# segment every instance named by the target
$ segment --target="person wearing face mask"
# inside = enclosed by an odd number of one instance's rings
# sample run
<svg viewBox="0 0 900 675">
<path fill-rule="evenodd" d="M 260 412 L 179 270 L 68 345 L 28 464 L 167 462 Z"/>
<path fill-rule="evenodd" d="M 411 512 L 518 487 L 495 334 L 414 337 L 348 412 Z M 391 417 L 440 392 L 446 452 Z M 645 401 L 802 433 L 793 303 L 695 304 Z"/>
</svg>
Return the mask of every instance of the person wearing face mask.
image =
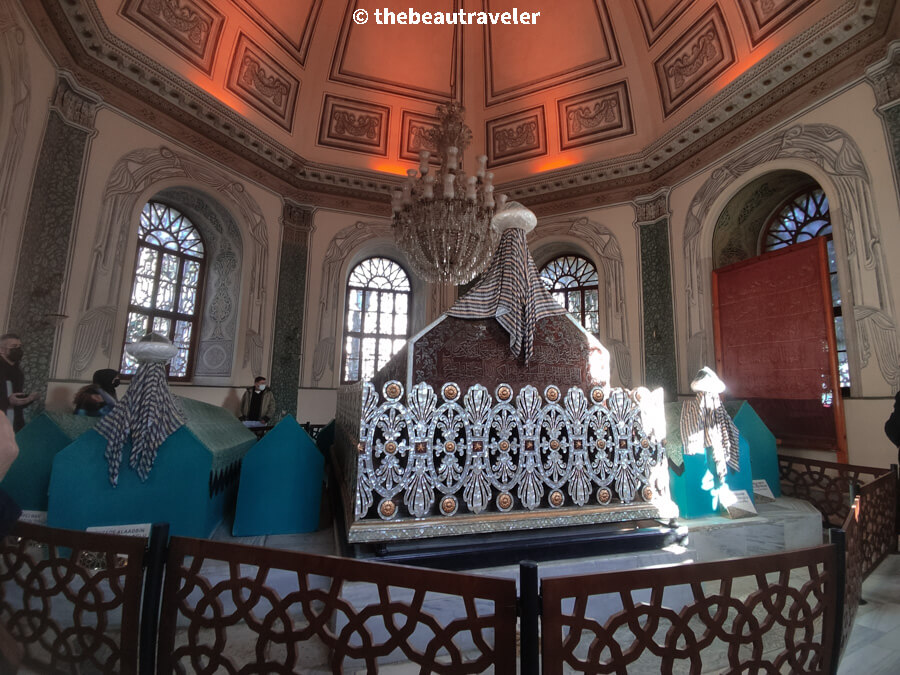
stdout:
<svg viewBox="0 0 900 675">
<path fill-rule="evenodd" d="M 267 381 L 265 377 L 260 376 L 255 378 L 254 386 L 249 388 L 244 392 L 241 403 L 239 420 L 244 421 L 257 421 L 267 425 L 275 413 L 275 402 L 274 395 L 271 390 L 267 388 Z"/>
<path fill-rule="evenodd" d="M 25 425 L 24 416 L 24 408 L 37 399 L 37 394 L 24 392 L 24 374 L 19 365 L 24 355 L 20 336 L 14 333 L 7 333 L 0 336 L 0 411 L 7 416 L 13 427 L 14 431 L 18 431 Z"/>
</svg>

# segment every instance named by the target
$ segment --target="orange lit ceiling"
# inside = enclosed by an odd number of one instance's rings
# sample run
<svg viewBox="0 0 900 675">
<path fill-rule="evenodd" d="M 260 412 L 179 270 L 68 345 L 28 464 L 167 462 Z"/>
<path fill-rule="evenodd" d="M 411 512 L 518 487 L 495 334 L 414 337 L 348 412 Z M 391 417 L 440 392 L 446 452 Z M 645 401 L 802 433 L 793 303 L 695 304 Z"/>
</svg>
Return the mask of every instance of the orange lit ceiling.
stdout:
<svg viewBox="0 0 900 675">
<path fill-rule="evenodd" d="M 348 174 L 362 190 L 381 191 L 416 163 L 417 150 L 427 146 L 435 105 L 454 97 L 464 103 L 474 139 L 465 161 L 485 151 L 498 182 L 523 195 L 600 184 L 648 183 L 647 177 L 658 176 L 807 83 L 818 60 L 840 61 L 835 55 L 884 39 L 893 0 L 446 0 L 282 0 L 41 0 L 43 19 L 52 21 L 78 65 L 155 105 L 177 106 L 209 128 L 211 138 L 259 155 L 259 163 L 288 181 L 292 171 L 308 182 L 335 183 Z M 391 9 L 398 22 L 411 5 L 419 15 L 419 25 L 378 25 L 375 14 Z M 454 14 L 457 26 L 424 25 L 425 13 Z M 503 24 L 504 12 L 541 14 L 528 24 Z M 495 14 L 498 25 L 459 25 L 460 18 L 478 20 L 477 11 Z M 354 23 L 354 11 L 368 13 L 368 23 Z M 22 4 L 35 21 L 38 10 Z"/>
</svg>

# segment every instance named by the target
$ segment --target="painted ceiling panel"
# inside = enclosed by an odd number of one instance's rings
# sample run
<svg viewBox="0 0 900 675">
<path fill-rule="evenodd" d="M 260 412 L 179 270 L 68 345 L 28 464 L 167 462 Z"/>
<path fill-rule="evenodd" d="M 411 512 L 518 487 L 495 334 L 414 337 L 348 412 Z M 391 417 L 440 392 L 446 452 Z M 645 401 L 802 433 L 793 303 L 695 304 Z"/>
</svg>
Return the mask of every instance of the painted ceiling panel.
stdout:
<svg viewBox="0 0 900 675">
<path fill-rule="evenodd" d="M 331 80 L 382 90 L 401 93 L 417 98 L 439 100 L 454 97 L 456 93 L 457 60 L 459 56 L 457 27 L 442 25 L 377 25 L 375 18 L 375 10 L 384 10 L 385 0 L 350 0 L 347 4 L 347 16 L 334 56 L 331 73 Z M 427 0 L 414 3 L 416 12 L 454 12 L 457 8 L 457 2 L 450 0 Z M 360 9 L 368 11 L 369 22 L 357 25 L 350 17 L 351 13 Z"/>
<path fill-rule="evenodd" d="M 652 45 L 679 17 L 692 3 L 692 0 L 634 0 L 640 16 L 648 44 Z"/>
<path fill-rule="evenodd" d="M 663 169 L 720 138 L 724 132 L 775 107 L 806 82 L 879 38 L 865 37 L 884 28 L 897 0 L 420 0 L 398 3 L 368 0 L 34 0 L 58 22 L 68 22 L 67 48 L 85 67 L 112 68 L 152 105 L 173 105 L 204 124 L 210 122 L 247 154 L 278 156 L 281 167 L 315 165 L 315 173 L 361 169 L 404 175 L 433 128 L 434 105 L 452 98 L 463 101 L 474 136 L 470 157 L 485 151 L 498 171 L 496 180 L 527 189 L 543 172 L 593 164 L 599 167 L 577 181 L 599 181 Z M 534 25 L 378 25 L 374 13 L 387 7 L 397 14 L 414 8 L 416 12 L 541 12 Z M 367 10 L 367 24 L 354 23 L 353 11 Z"/>
<path fill-rule="evenodd" d="M 307 48 L 316 24 L 323 0 L 292 0 L 285 2 L 266 0 L 231 0 L 241 8 L 263 28 L 267 30 L 303 63 L 305 61 Z"/>
<path fill-rule="evenodd" d="M 558 11 L 560 5 L 548 8 L 546 0 L 484 0 L 488 11 L 494 13 L 510 11 L 515 7 L 520 12 L 525 11 L 542 14 L 533 25 L 490 25 L 486 32 L 486 105 L 521 96 L 544 87 L 551 86 L 620 66 L 621 60 L 604 0 L 571 0 L 565 3 L 565 11 Z"/>
</svg>

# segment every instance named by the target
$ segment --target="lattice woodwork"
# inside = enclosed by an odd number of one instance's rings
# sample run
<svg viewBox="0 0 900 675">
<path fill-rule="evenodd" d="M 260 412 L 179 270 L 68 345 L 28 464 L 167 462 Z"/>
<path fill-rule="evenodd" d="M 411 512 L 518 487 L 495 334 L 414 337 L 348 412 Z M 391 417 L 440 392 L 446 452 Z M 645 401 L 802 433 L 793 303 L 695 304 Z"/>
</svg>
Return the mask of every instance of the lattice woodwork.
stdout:
<svg viewBox="0 0 900 675">
<path fill-rule="evenodd" d="M 652 672 L 830 673 L 836 627 L 837 559 L 835 546 L 825 546 L 772 555 L 651 569 L 546 579 L 542 583 L 542 672 L 549 675 L 565 672 L 603 673 Z"/>
<path fill-rule="evenodd" d="M 889 554 L 897 551 L 896 518 L 897 482 L 895 473 L 892 470 L 860 488 L 860 507 L 859 526 L 862 557 L 862 574 L 865 579 Z"/>
<path fill-rule="evenodd" d="M 384 664 L 407 660 L 421 667 L 421 672 L 447 673 L 516 672 L 516 582 L 512 581 L 262 548 L 179 538 L 171 539 L 158 642 L 158 661 L 160 673 L 307 672 L 313 668 L 375 672 Z"/>
<path fill-rule="evenodd" d="M 889 470 L 786 456 L 779 456 L 780 481 L 783 495 L 803 499 L 812 503 L 823 515 L 824 522 L 833 527 L 841 527 L 850 512 L 850 492 L 852 484 L 860 485 L 871 481 Z"/>
<path fill-rule="evenodd" d="M 842 527 L 845 534 L 846 549 L 845 556 L 845 575 L 844 598 L 840 652 L 841 656 L 848 643 L 861 598 L 863 575 L 863 557 L 860 537 L 859 518 L 861 505 L 860 497 L 856 497 L 847 518 Z"/>
<path fill-rule="evenodd" d="M 11 535 L 0 541 L 0 619 L 10 634 L 25 650 L 23 665 L 36 672 L 72 672 L 137 673 L 138 629 L 145 540 L 138 537 L 106 535 L 63 530 L 18 522 Z"/>
</svg>

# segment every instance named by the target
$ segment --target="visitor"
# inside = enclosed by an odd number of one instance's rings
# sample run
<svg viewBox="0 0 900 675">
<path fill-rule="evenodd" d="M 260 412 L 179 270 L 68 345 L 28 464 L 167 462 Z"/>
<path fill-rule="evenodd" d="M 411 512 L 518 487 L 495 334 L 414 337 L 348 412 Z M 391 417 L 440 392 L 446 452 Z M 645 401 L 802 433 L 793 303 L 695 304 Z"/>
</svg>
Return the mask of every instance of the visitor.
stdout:
<svg viewBox="0 0 900 675">
<path fill-rule="evenodd" d="M 107 404 L 100 392 L 101 390 L 94 384 L 89 384 L 84 386 L 77 391 L 74 397 L 74 414 L 83 416 L 98 417 L 106 416 L 113 408 Z"/>
<path fill-rule="evenodd" d="M 253 387 L 247 388 L 242 397 L 239 420 L 246 422 L 258 422 L 266 426 L 275 414 L 275 401 L 273 392 L 267 388 L 267 381 L 265 377 L 260 376 L 255 378 Z"/>
<path fill-rule="evenodd" d="M 24 373 L 19 365 L 24 355 L 23 346 L 20 336 L 14 333 L 7 333 L 0 336 L 0 410 L 8 419 L 12 425 L 13 430 L 17 432 L 25 425 L 24 416 L 24 409 L 38 398 L 37 393 L 28 393 L 24 391 Z"/>
<path fill-rule="evenodd" d="M 119 372 L 113 369 L 108 368 L 95 371 L 92 378 L 92 383 L 97 387 L 97 392 L 103 399 L 105 404 L 110 410 L 115 406 L 118 401 L 116 390 L 120 383 Z"/>
<path fill-rule="evenodd" d="M 885 423 L 884 428 L 886 434 L 890 441 L 900 449 L 900 392 L 898 392 L 895 397 L 893 412 Z"/>
</svg>

